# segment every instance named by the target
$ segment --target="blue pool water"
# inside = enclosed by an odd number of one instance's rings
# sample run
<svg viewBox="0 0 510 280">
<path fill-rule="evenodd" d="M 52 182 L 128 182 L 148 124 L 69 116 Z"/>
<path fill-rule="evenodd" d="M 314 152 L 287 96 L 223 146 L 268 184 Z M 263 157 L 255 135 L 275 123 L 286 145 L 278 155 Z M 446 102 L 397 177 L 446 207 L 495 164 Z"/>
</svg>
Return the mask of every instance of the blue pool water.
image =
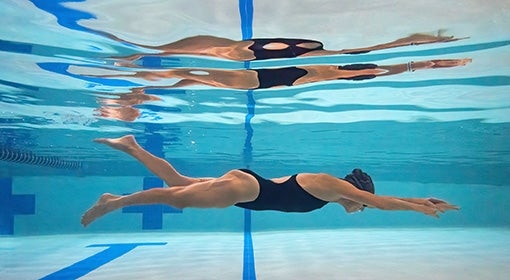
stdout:
<svg viewBox="0 0 510 280">
<path fill-rule="evenodd" d="M 152 279 L 507 279 L 509 274 L 510 216 L 509 197 L 510 71 L 510 4 L 500 1 L 489 4 L 479 1 L 412 3 L 408 1 L 300 1 L 206 1 L 58 1 L 1 1 L 0 56 L 4 63 L 0 71 L 0 279 L 105 279 L 142 277 Z M 172 162 L 180 172 L 190 176 L 217 176 L 232 168 L 250 168 L 267 177 L 279 177 L 298 172 L 325 172 L 342 176 L 359 166 L 371 174 L 378 194 L 405 197 L 439 197 L 460 206 L 461 210 L 443 214 L 439 220 L 410 212 L 386 212 L 369 209 L 349 216 L 337 204 L 309 213 L 252 212 L 237 208 L 180 210 L 165 206 L 130 207 L 111 213 L 85 229 L 78 223 L 82 214 L 103 192 L 123 194 L 162 185 L 161 181 L 130 157 L 91 141 L 97 137 L 115 137 L 132 133 L 146 149 Z M 420 70 L 358 81 L 348 80 L 323 81 L 290 87 L 249 90 L 201 85 L 167 88 L 179 79 L 147 80 L 134 77 L 92 77 L 191 68 L 198 77 L 210 69 L 235 70 L 298 66 L 373 63 L 380 65 L 393 65 L 426 60 L 471 58 L 466 66 Z M 237 40 L 253 38 L 307 38 L 322 41 L 325 49 L 336 50 L 381 44 L 416 33 L 438 33 L 465 39 L 452 42 L 406 46 L 361 54 L 290 58 L 245 62 L 185 54 L 158 57 L 156 50 L 135 45 L 158 46 L 198 35 L 210 35 Z M 119 63 L 121 57 L 139 53 L 147 54 L 129 65 Z"/>
</svg>

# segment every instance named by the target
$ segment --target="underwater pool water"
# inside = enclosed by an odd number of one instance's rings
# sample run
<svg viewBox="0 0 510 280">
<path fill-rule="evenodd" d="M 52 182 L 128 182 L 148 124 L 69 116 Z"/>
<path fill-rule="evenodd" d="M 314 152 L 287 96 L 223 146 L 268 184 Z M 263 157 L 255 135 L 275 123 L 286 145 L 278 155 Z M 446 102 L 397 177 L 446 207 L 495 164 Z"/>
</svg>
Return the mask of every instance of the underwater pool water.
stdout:
<svg viewBox="0 0 510 280">
<path fill-rule="evenodd" d="M 347 1 L 218 1 L 172 1 L 26 0 L 1 2 L 0 56 L 4 63 L 0 75 L 0 279 L 110 279 L 114 278 L 181 279 L 503 279 L 508 278 L 510 209 L 507 202 L 510 170 L 510 101 L 509 2 L 495 0 L 489 5 L 479 0 L 417 3 L 406 1 L 373 1 L 366 3 Z M 85 229 L 78 223 L 82 214 L 103 192 L 126 194 L 164 184 L 131 157 L 92 142 L 95 137 L 115 137 L 133 133 L 144 148 L 170 161 L 179 171 L 190 176 L 218 176 L 231 169 L 249 168 L 266 177 L 279 177 L 298 172 L 326 172 L 341 177 L 360 166 L 374 178 L 377 194 L 406 197 L 439 197 L 462 207 L 460 211 L 447 212 L 438 220 L 416 213 L 367 210 L 348 216 L 339 205 L 329 205 L 312 213 L 292 214 L 269 211 L 255 212 L 232 207 L 225 209 L 177 209 L 161 205 L 127 208 L 111 213 Z M 242 61 L 182 52 L 163 56 L 156 47 L 203 35 L 233 40 L 256 38 L 295 38 L 321 41 L 326 50 L 354 49 L 382 44 L 417 33 L 426 33 L 427 38 L 452 36 L 458 40 L 396 47 L 360 53 Z M 365 66 L 373 64 L 390 69 L 396 74 L 370 77 L 326 80 L 284 87 L 249 89 L 250 78 L 232 79 L 234 84 L 181 85 L 177 71 L 187 78 L 218 82 L 213 73 L 219 70 L 226 78 L 261 69 L 279 83 L 290 68 L 359 65 Z M 452 61 L 466 65 L 420 69 L 420 61 Z M 219 49 L 219 53 L 235 53 L 234 49 Z"/>
<path fill-rule="evenodd" d="M 259 279 L 342 279 L 506 279 L 510 271 L 507 264 L 510 259 L 506 249 L 510 243 L 508 229 L 467 228 L 390 229 L 372 228 L 367 229 L 272 231 L 257 232 L 253 234 L 255 263 L 257 269 L 249 277 L 243 270 L 243 235 L 239 233 L 141 233 L 33 236 L 3 239 L 2 273 L 3 279 L 133 279 L 141 277 L 152 279 L 247 279 L 255 277 Z"/>
</svg>

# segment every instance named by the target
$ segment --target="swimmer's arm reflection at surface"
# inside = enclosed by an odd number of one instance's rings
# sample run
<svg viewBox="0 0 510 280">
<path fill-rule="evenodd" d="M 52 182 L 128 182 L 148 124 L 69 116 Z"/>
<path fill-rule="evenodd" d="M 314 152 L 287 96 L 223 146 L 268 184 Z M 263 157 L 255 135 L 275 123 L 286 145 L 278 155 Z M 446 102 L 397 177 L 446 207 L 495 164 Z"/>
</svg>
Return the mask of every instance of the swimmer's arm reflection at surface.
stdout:
<svg viewBox="0 0 510 280">
<path fill-rule="evenodd" d="M 86 226 L 102 216 L 120 208 L 133 205 L 166 204 L 181 209 L 190 207 L 197 208 L 222 208 L 233 206 L 254 210 L 271 210 L 285 212 L 309 212 L 320 208 L 329 203 L 336 203 L 340 205 L 349 213 L 356 212 L 368 207 L 384 210 L 402 210 L 415 211 L 429 216 L 438 217 L 440 213 L 450 210 L 458 210 L 458 207 L 438 199 L 422 199 L 379 196 L 375 194 L 375 187 L 369 175 L 360 169 L 355 169 L 343 179 L 324 173 L 300 173 L 280 178 L 266 179 L 251 170 L 245 169 L 231 170 L 218 177 L 189 177 L 181 174 L 165 159 L 157 157 L 141 147 L 131 134 L 120 138 L 99 138 L 94 141 L 104 144 L 128 154 L 139 161 L 153 173 L 164 181 L 169 187 L 157 187 L 127 195 L 115 195 L 107 193 L 103 194 L 95 204 L 82 215 L 81 223 Z"/>
</svg>

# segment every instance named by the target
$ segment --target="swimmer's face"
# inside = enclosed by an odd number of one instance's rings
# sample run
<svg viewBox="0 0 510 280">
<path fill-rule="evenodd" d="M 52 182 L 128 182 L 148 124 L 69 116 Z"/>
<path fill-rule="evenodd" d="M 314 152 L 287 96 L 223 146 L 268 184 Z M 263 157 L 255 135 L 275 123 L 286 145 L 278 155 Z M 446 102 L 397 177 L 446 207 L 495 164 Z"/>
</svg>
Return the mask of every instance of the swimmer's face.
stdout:
<svg viewBox="0 0 510 280">
<path fill-rule="evenodd" d="M 351 212 L 347 212 L 350 213 L 356 213 L 361 212 L 365 209 L 365 205 L 359 204 L 359 202 L 356 208 L 356 209 Z"/>
<path fill-rule="evenodd" d="M 363 211 L 365 207 L 363 204 L 350 200 L 342 198 L 338 201 L 341 205 L 342 205 L 347 213 L 355 213 Z"/>
</svg>

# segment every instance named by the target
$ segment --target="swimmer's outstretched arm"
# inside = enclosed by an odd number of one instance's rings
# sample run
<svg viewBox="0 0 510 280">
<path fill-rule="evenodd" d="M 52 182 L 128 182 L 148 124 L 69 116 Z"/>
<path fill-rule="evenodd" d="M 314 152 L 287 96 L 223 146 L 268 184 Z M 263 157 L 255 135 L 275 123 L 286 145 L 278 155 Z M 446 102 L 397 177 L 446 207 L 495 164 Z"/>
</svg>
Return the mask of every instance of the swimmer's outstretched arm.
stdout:
<svg viewBox="0 0 510 280">
<path fill-rule="evenodd" d="M 448 206 L 443 207 L 443 205 L 437 205 L 433 203 L 420 203 L 412 202 L 413 200 L 406 198 L 392 197 L 388 197 L 376 196 L 375 202 L 374 204 L 374 200 L 368 203 L 368 207 L 373 207 L 382 210 L 409 210 L 419 212 L 434 217 L 439 218 L 439 213 L 443 213 L 447 210 L 455 210 L 459 208 L 452 205 L 447 204 Z"/>
<path fill-rule="evenodd" d="M 339 203 L 341 204 L 342 197 L 366 206 L 370 208 L 376 208 L 382 210 L 405 210 L 418 212 L 438 218 L 440 213 L 442 213 L 448 210 L 457 210 L 460 208 L 450 204 L 442 200 L 434 198 L 405 198 L 389 196 L 381 196 L 360 190 L 354 187 L 345 187 L 343 181 L 331 176 L 321 176 L 320 180 L 316 181 L 317 184 L 330 187 L 336 190 L 335 195 L 340 197 Z"/>
<path fill-rule="evenodd" d="M 382 210 L 409 210 L 419 212 L 434 217 L 439 218 L 439 213 L 443 213 L 449 210 L 459 210 L 460 208 L 445 201 L 433 198 L 405 198 L 386 196 L 382 196 L 372 195 L 373 197 L 363 201 L 359 201 L 359 202 L 368 206 L 368 207 L 375 208 Z"/>
<path fill-rule="evenodd" d="M 406 198 L 390 197 L 392 198 L 400 200 L 418 205 L 422 205 L 427 206 L 432 208 L 436 208 L 439 212 L 443 213 L 448 210 L 458 210 L 461 208 L 459 207 L 451 204 L 443 200 L 435 198 Z"/>
</svg>

